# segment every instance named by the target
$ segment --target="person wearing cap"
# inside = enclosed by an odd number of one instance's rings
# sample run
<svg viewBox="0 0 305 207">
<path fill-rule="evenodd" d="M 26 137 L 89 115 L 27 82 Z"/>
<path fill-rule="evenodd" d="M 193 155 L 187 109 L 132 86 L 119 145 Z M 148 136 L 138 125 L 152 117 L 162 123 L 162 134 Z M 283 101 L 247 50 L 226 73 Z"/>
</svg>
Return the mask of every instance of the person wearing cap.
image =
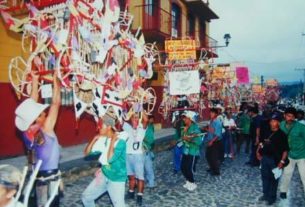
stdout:
<svg viewBox="0 0 305 207">
<path fill-rule="evenodd" d="M 304 194 L 305 192 L 305 136 L 305 126 L 297 121 L 295 120 L 296 116 L 296 109 L 292 107 L 288 107 L 285 111 L 284 116 L 284 121 L 281 122 L 280 127 L 283 132 L 287 135 L 288 139 L 289 149 L 290 149 L 288 154 L 289 162 L 288 166 L 284 168 L 283 174 L 281 179 L 280 190 L 280 196 L 283 200 L 287 198 L 287 193 L 292 176 L 296 165 L 298 166 L 299 173 L 303 184 Z"/>
<path fill-rule="evenodd" d="M 107 114 L 103 116 L 100 127 L 99 132 L 87 145 L 83 153 L 87 156 L 93 154 L 100 153 L 99 161 L 102 167 L 95 173 L 95 177 L 82 194 L 81 199 L 85 207 L 91 207 L 95 206 L 95 200 L 107 191 L 114 207 L 124 207 L 125 205 L 124 194 L 125 196 L 125 183 L 127 179 L 126 162 L 126 140 L 127 138 L 126 133 L 122 132 L 121 133 L 117 132 L 116 126 L 116 119 Z"/>
<path fill-rule="evenodd" d="M 23 132 L 23 138 L 29 141 L 27 146 L 29 150 L 33 150 L 35 157 L 31 161 L 34 166 L 37 160 L 43 160 L 37 176 L 36 189 L 37 206 L 44 206 L 48 200 L 49 195 L 55 190 L 54 187 L 60 177 L 60 172 L 58 168 L 60 155 L 60 147 L 54 129 L 56 123 L 61 102 L 60 95 L 60 83 L 55 72 L 53 76 L 53 81 L 52 102 L 50 106 L 46 104 L 41 104 L 37 102 L 39 97 L 38 89 L 39 77 L 32 72 L 32 86 L 31 97 L 25 100 L 17 107 L 15 112 L 16 116 L 15 121 L 16 127 Z M 51 205 L 52 206 L 59 206 L 59 196 L 56 195 Z M 45 110 L 49 107 L 48 114 Z"/>
<path fill-rule="evenodd" d="M 271 131 L 269 134 L 269 136 L 260 141 L 256 154 L 258 159 L 261 163 L 261 175 L 262 179 L 263 195 L 258 199 L 261 201 L 266 201 L 268 205 L 272 205 L 276 202 L 276 198 L 278 183 L 279 179 L 276 179 L 272 171 L 272 170 L 276 168 L 283 169 L 284 167 L 285 161 L 287 157 L 289 149 L 287 136 L 280 128 L 280 123 L 281 119 L 278 114 L 273 114 L 269 123 Z"/>
<path fill-rule="evenodd" d="M 196 122 L 196 119 L 197 115 L 195 112 L 191 111 L 187 111 L 182 114 L 182 115 L 185 126 L 182 132 L 182 138 L 184 146 L 183 148 L 183 152 L 181 166 L 181 171 L 184 176 L 187 182 L 183 185 L 187 190 L 191 191 L 195 190 L 197 187 L 194 180 L 194 172 L 196 168 L 196 164 L 200 154 L 200 147 L 202 140 L 201 135 L 200 137 L 201 131 Z"/>
<path fill-rule="evenodd" d="M 211 110 L 210 108 L 210 122 L 208 127 L 207 134 L 205 141 L 209 142 L 208 143 L 206 151 L 206 157 L 209 167 L 208 172 L 212 173 L 211 174 L 211 175 L 216 176 L 220 175 L 220 164 L 223 158 L 223 156 L 221 159 L 223 149 L 222 138 L 222 124 L 217 118 L 218 114 L 218 110 L 216 108 L 212 108 Z"/>
<path fill-rule="evenodd" d="M 138 191 L 137 194 L 137 205 L 141 206 L 142 204 L 144 189 L 144 164 L 145 156 L 143 146 L 143 142 L 145 135 L 148 122 L 148 118 L 145 112 L 142 112 L 142 119 L 140 120 L 139 114 L 135 113 L 131 116 L 131 123 L 125 122 L 123 124 L 123 130 L 127 132 L 129 136 L 127 143 L 126 154 L 127 152 L 126 163 L 127 171 L 129 183 L 129 189 L 127 193 L 127 199 L 135 199 L 135 192 L 136 186 Z"/>
<path fill-rule="evenodd" d="M 0 165 L 0 206 L 3 207 L 19 207 L 24 206 L 19 202 L 14 198 L 14 197 L 18 191 L 22 178 L 22 174 L 21 173 L 16 167 L 9 165 Z"/>
<path fill-rule="evenodd" d="M 145 175 L 145 179 L 147 182 L 147 187 L 150 188 L 154 188 L 155 186 L 155 177 L 153 165 L 154 154 L 152 150 L 153 150 L 154 146 L 155 139 L 154 136 L 154 118 L 151 114 L 149 117 L 148 115 L 148 123 L 145 135 L 143 142 L 143 145 L 145 153 L 144 170 L 145 170 L 144 175 Z"/>
</svg>

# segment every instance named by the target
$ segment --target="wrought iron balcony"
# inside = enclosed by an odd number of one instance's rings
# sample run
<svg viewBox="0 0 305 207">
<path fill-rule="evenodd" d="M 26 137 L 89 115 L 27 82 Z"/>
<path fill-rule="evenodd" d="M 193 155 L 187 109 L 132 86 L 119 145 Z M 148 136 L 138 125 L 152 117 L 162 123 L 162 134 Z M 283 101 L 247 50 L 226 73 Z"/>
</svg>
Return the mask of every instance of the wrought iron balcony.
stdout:
<svg viewBox="0 0 305 207">
<path fill-rule="evenodd" d="M 133 22 L 137 25 L 141 25 L 143 33 L 144 32 L 156 32 L 160 35 L 164 36 L 165 37 L 169 37 L 171 34 L 171 27 L 172 15 L 167 11 L 153 4 L 148 4 L 144 5 L 140 5 L 136 6 L 134 15 L 140 17 L 142 16 L 142 18 L 139 18 L 138 22 Z"/>
</svg>

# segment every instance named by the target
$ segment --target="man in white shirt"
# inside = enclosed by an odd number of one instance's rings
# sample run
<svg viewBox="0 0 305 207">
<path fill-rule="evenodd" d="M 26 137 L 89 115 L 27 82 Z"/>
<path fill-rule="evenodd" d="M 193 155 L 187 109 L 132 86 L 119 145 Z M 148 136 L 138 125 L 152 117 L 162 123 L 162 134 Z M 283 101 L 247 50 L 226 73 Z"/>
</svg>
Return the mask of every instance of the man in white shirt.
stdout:
<svg viewBox="0 0 305 207">
<path fill-rule="evenodd" d="M 123 126 L 123 130 L 127 132 L 130 138 L 127 141 L 127 147 L 126 151 L 127 155 L 126 160 L 127 173 L 129 181 L 129 190 L 127 196 L 130 199 L 134 199 L 135 195 L 135 188 L 137 183 L 137 191 L 138 189 L 137 198 L 137 204 L 142 206 L 142 199 L 144 191 L 144 160 L 145 156 L 143 148 L 143 141 L 145 136 L 147 124 L 148 124 L 148 120 L 147 116 L 143 111 L 142 118 L 141 122 L 138 114 L 133 114 L 131 118 L 131 123 L 124 122 Z"/>
</svg>

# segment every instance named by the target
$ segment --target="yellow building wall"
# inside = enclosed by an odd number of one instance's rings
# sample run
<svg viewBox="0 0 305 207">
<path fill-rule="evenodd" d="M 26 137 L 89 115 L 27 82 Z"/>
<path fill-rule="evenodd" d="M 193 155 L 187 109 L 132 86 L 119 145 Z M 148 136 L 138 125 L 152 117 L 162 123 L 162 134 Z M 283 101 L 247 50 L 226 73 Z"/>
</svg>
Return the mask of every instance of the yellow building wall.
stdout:
<svg viewBox="0 0 305 207">
<path fill-rule="evenodd" d="M 160 14 L 160 19 L 168 19 L 169 21 L 164 24 L 161 24 L 160 27 L 160 31 L 164 32 L 165 33 L 169 33 L 167 32 L 169 27 L 171 27 L 171 18 L 170 16 L 171 12 L 171 8 L 170 1 L 164 1 L 160 0 L 160 8 L 164 10 Z"/>
<path fill-rule="evenodd" d="M 132 0 L 131 2 L 130 0 L 129 11 L 133 16 L 134 17 L 132 25 L 132 29 L 135 30 L 144 23 L 142 22 L 143 12 L 143 7 L 140 6 L 144 4 L 143 1 L 145 0 Z"/>
<path fill-rule="evenodd" d="M 0 82 L 9 82 L 8 73 L 8 67 L 11 60 L 13 58 L 17 56 L 23 56 L 23 52 L 21 46 L 21 34 L 17 34 L 8 30 L 7 27 L 6 29 L 2 20 L 0 20 Z"/>
</svg>

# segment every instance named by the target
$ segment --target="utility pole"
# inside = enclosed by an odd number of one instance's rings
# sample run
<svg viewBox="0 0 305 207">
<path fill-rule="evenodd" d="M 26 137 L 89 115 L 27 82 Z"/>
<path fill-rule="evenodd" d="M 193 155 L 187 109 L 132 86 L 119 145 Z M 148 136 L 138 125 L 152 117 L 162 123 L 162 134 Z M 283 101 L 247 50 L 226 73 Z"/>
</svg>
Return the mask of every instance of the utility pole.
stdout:
<svg viewBox="0 0 305 207">
<path fill-rule="evenodd" d="M 303 71 L 303 95 L 302 98 L 304 106 L 305 104 L 305 68 L 297 68 L 294 70 L 299 71 Z"/>
</svg>

